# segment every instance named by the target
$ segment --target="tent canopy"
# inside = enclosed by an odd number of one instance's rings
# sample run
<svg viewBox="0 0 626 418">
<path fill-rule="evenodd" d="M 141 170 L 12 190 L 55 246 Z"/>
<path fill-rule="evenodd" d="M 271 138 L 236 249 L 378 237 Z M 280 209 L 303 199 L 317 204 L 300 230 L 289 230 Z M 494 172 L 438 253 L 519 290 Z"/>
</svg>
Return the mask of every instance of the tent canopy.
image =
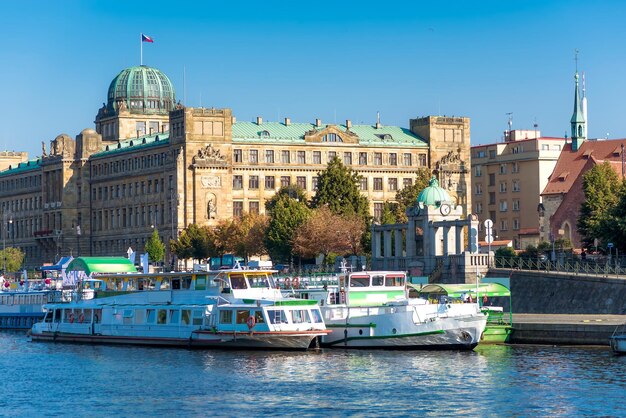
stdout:
<svg viewBox="0 0 626 418">
<path fill-rule="evenodd" d="M 472 294 L 476 294 L 476 284 L 430 284 L 423 286 L 420 290 L 419 286 L 408 284 L 408 286 L 412 287 L 418 291 L 419 293 L 438 294 L 446 295 L 450 297 L 461 297 L 463 293 Z M 498 283 L 483 283 L 478 285 L 478 292 L 480 295 L 495 296 L 510 296 L 510 290 L 506 287 Z"/>
<path fill-rule="evenodd" d="M 93 273 L 135 273 L 138 271 L 129 259 L 122 257 L 77 257 L 67 266 L 67 272 L 77 271 L 81 271 L 85 273 L 85 275 L 89 276 Z"/>
<path fill-rule="evenodd" d="M 66 268 L 73 259 L 73 257 L 71 256 L 65 256 L 67 257 L 62 257 L 57 263 L 53 265 L 45 266 L 41 267 L 40 271 L 60 271 Z"/>
</svg>

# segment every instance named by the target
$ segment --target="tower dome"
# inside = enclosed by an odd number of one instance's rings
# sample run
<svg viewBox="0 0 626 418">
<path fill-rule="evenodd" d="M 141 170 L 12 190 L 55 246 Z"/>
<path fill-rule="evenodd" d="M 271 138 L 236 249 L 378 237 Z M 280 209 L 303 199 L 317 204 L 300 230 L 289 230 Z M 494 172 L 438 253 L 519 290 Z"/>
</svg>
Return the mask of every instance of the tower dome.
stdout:
<svg viewBox="0 0 626 418">
<path fill-rule="evenodd" d="M 157 69 L 143 65 L 128 68 L 121 71 L 112 81 L 108 90 L 107 110 L 116 114 L 127 109 L 131 113 L 167 115 L 174 107 L 175 101 L 175 90 L 170 80 L 164 73 Z"/>
<path fill-rule="evenodd" d="M 429 186 L 422 190 L 419 195 L 416 202 L 419 206 L 420 203 L 426 206 L 430 206 L 439 207 L 443 203 L 451 203 L 452 199 L 447 191 L 439 186 L 438 180 L 433 176 L 429 182 Z"/>
</svg>

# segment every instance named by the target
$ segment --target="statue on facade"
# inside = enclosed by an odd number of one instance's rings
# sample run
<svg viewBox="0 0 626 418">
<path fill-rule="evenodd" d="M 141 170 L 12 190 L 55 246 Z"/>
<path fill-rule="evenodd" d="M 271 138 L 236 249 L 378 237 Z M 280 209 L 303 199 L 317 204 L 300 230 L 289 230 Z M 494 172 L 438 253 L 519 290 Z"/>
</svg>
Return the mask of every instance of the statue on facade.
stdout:
<svg viewBox="0 0 626 418">
<path fill-rule="evenodd" d="M 216 202 L 216 198 L 214 194 L 213 195 L 212 193 L 207 195 L 207 219 L 215 219 L 215 215 L 217 210 Z"/>
<path fill-rule="evenodd" d="M 42 158 L 48 157 L 47 156 L 46 148 L 45 144 L 45 141 L 42 141 Z"/>
</svg>

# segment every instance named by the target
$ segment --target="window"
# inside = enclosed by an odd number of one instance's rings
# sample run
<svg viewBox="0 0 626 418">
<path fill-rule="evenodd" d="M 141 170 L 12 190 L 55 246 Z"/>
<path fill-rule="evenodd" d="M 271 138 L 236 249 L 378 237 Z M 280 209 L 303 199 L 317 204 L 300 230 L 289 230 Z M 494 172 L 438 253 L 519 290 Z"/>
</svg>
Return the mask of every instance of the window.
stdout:
<svg viewBox="0 0 626 418">
<path fill-rule="evenodd" d="M 317 176 L 316 176 L 312 178 L 312 189 L 314 192 L 317 188 L 318 184 L 318 180 L 319 180 Z"/>
<path fill-rule="evenodd" d="M 384 203 L 374 203 L 374 219 L 378 221 L 380 221 L 382 217 Z"/>
<path fill-rule="evenodd" d="M 513 230 L 519 230 L 520 228 L 520 223 L 519 219 L 515 218 L 517 219 L 513 219 Z"/>
<path fill-rule="evenodd" d="M 403 156 L 403 161 L 405 166 L 411 166 L 412 164 L 412 155 L 409 153 L 404 153 Z"/>
<path fill-rule="evenodd" d="M 321 164 L 321 151 L 313 151 L 313 164 Z"/>
<path fill-rule="evenodd" d="M 307 190 L 307 184 L 306 177 L 304 176 L 299 176 L 295 179 L 297 180 L 296 182 L 297 186 L 303 189 L 303 190 Z"/>
<path fill-rule="evenodd" d="M 475 185 L 475 194 L 478 195 L 482 195 L 482 184 L 479 183 Z"/>
<path fill-rule="evenodd" d="M 383 179 L 381 178 L 374 178 L 373 189 L 375 191 L 382 191 L 383 189 Z"/>
<path fill-rule="evenodd" d="M 328 160 L 329 162 L 335 158 L 336 156 L 336 152 L 334 151 L 329 151 L 328 154 Z"/>
<path fill-rule="evenodd" d="M 306 162 L 306 152 L 304 151 L 298 151 L 297 154 L 297 158 L 298 164 L 305 164 Z"/>
<path fill-rule="evenodd" d="M 483 209 L 482 202 L 477 202 L 475 208 L 476 206 L 476 213 L 479 214 L 483 212 Z"/>
<path fill-rule="evenodd" d="M 500 164 L 500 168 L 499 170 L 500 174 L 506 174 L 507 170 L 507 168 L 506 164 L 502 163 L 504 164 Z"/>
<path fill-rule="evenodd" d="M 500 229 L 503 231 L 508 230 L 508 220 L 504 219 L 500 221 Z"/>
<path fill-rule="evenodd" d="M 249 189 L 258 189 L 259 187 L 259 177 L 256 175 L 251 175 L 249 178 Z"/>
<path fill-rule="evenodd" d="M 265 179 L 265 189 L 274 189 L 275 187 L 275 180 L 274 176 L 266 176 Z"/>
<path fill-rule="evenodd" d="M 243 177 L 240 175 L 236 175 L 234 176 L 233 177 L 233 189 L 239 190 L 243 188 Z"/>
<path fill-rule="evenodd" d="M 486 156 L 486 154 L 484 150 L 480 151 L 479 150 L 476 154 L 476 158 L 485 158 Z"/>
<path fill-rule="evenodd" d="M 367 153 L 365 152 L 360 152 L 359 155 L 359 165 L 367 165 Z"/>
<path fill-rule="evenodd" d="M 288 187 L 290 184 L 290 177 L 288 176 L 281 176 L 281 187 Z"/>
<path fill-rule="evenodd" d="M 279 324 L 283 323 L 284 324 L 288 323 L 287 317 L 284 310 L 268 310 L 267 312 L 269 320 L 270 323 L 275 324 Z"/>
<path fill-rule="evenodd" d="M 254 149 L 255 150 L 250 150 L 249 158 L 249 162 L 252 163 L 258 163 L 258 150 Z"/>
<path fill-rule="evenodd" d="M 342 138 L 338 135 L 334 133 L 328 133 L 322 137 L 322 142 L 342 142 Z"/>
<path fill-rule="evenodd" d="M 390 153 L 389 156 L 389 165 L 396 166 L 397 164 L 397 153 Z"/>
<path fill-rule="evenodd" d="M 552 148 L 554 151 L 560 151 L 561 149 L 561 145 L 557 144 L 555 145 L 553 145 Z"/>
<path fill-rule="evenodd" d="M 249 204 L 249 213 L 254 214 L 259 214 L 259 208 L 260 210 L 259 202 L 257 201 L 250 201 Z"/>
<path fill-rule="evenodd" d="M 374 153 L 374 165 L 382 165 L 382 153 L 376 152 L 378 153 Z"/>
<path fill-rule="evenodd" d="M 496 150 L 489 150 L 489 158 L 492 159 L 496 158 Z"/>
<path fill-rule="evenodd" d="M 482 175 L 482 166 L 478 165 L 476 166 L 475 167 L 475 177 L 481 177 Z"/>
<path fill-rule="evenodd" d="M 389 178 L 388 181 L 388 191 L 397 191 L 398 189 L 398 185 L 397 178 Z"/>
<path fill-rule="evenodd" d="M 242 150 L 240 149 L 237 149 L 233 150 L 233 162 L 237 163 L 241 163 L 242 161 Z"/>
<path fill-rule="evenodd" d="M 514 154 L 518 154 L 522 152 L 523 152 L 523 147 L 520 145 L 519 145 L 512 148 L 512 153 Z"/>
<path fill-rule="evenodd" d="M 508 202 L 505 200 L 501 200 L 499 204 L 499 208 L 500 212 L 506 212 L 508 209 Z"/>
<path fill-rule="evenodd" d="M 233 311 L 231 310 L 221 310 L 219 320 L 220 324 L 232 324 L 233 320 Z"/>
<path fill-rule="evenodd" d="M 241 201 L 233 201 L 233 216 L 236 217 L 241 217 L 243 214 L 243 202 Z"/>
<path fill-rule="evenodd" d="M 267 163 L 274 163 L 274 151 L 272 150 L 266 150 L 265 153 L 265 158 Z"/>
<path fill-rule="evenodd" d="M 489 175 L 489 184 L 487 185 L 491 186 L 494 186 L 495 184 L 495 175 L 496 174 L 492 173 L 490 174 Z"/>
<path fill-rule="evenodd" d="M 426 154 L 419 154 L 418 156 L 418 160 L 419 166 L 426 166 L 427 164 Z"/>
<path fill-rule="evenodd" d="M 500 182 L 500 192 L 502 193 L 506 193 L 507 191 L 507 183 L 505 182 Z"/>
<path fill-rule="evenodd" d="M 368 189 L 368 180 L 366 177 L 362 177 L 361 179 L 360 177 L 360 190 L 363 191 L 367 191 Z"/>
<path fill-rule="evenodd" d="M 519 180 L 513 180 L 512 187 L 513 192 L 519 192 L 520 190 L 520 185 Z"/>
<path fill-rule="evenodd" d="M 495 204 L 496 202 L 495 192 L 489 192 L 489 204 Z"/>
<path fill-rule="evenodd" d="M 282 150 L 281 153 L 281 163 L 287 164 L 290 163 L 290 151 L 288 150 Z"/>
<path fill-rule="evenodd" d="M 512 210 L 515 211 L 519 211 L 520 209 L 520 200 L 518 199 L 514 199 L 513 201 L 513 205 Z"/>
<path fill-rule="evenodd" d="M 549 150 L 549 144 L 542 144 L 542 148 L 540 149 L 545 150 Z"/>
<path fill-rule="evenodd" d="M 512 168 L 511 172 L 514 173 L 519 173 L 519 163 L 517 162 L 513 162 L 512 164 Z"/>
<path fill-rule="evenodd" d="M 403 181 L 403 188 L 411 187 L 413 183 L 412 179 L 410 178 L 404 178 Z"/>
<path fill-rule="evenodd" d="M 350 152 L 344 152 L 344 165 L 352 165 L 352 153 Z"/>
</svg>

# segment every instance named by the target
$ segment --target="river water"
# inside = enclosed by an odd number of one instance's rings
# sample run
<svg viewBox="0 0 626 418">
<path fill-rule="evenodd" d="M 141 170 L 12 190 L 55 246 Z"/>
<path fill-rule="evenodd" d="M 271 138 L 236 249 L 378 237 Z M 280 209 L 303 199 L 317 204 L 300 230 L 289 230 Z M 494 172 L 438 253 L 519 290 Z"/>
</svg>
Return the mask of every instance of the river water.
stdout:
<svg viewBox="0 0 626 418">
<path fill-rule="evenodd" d="M 24 332 L 0 332 L 0 416 L 178 416 L 447 416 L 463 414 L 469 416 L 626 416 L 626 356 L 616 357 L 605 347 L 500 346 L 479 346 L 472 352 L 418 351 L 348 351 L 340 349 L 303 352 L 274 352 L 199 350 L 57 344 L 28 342 Z"/>
</svg>

